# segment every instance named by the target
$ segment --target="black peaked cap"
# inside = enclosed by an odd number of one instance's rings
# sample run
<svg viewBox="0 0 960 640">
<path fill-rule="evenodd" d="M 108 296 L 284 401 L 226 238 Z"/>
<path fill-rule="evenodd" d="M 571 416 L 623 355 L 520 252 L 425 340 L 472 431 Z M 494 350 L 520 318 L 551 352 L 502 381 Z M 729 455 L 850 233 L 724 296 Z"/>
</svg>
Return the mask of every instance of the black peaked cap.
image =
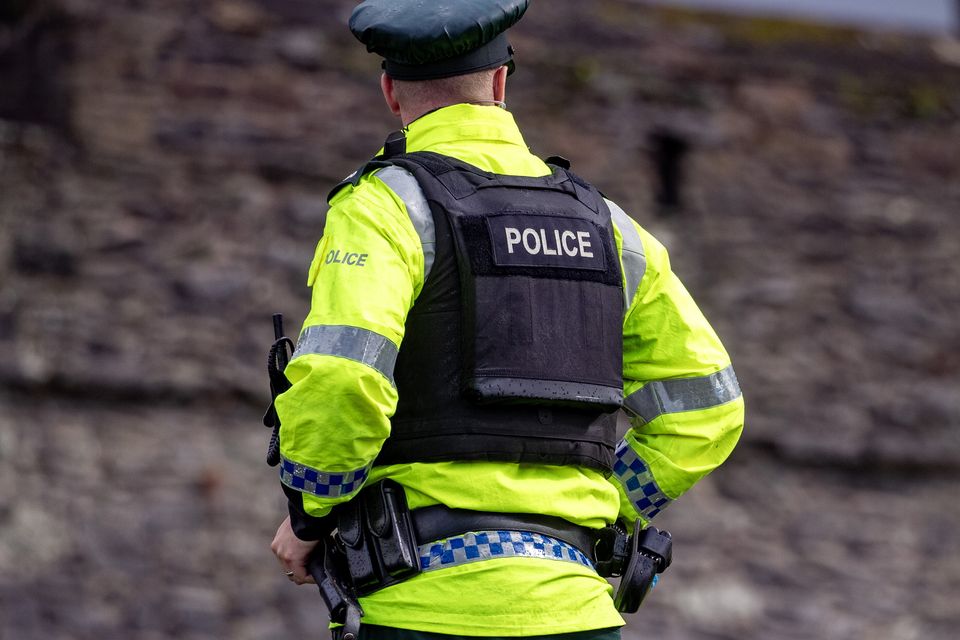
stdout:
<svg viewBox="0 0 960 640">
<path fill-rule="evenodd" d="M 366 0 L 355 8 L 349 22 L 352 33 L 372 52 L 385 58 L 384 68 L 387 74 L 398 80 L 422 80 L 447 77 L 508 65 L 512 67 L 512 51 L 504 32 L 520 20 L 528 6 L 530 0 Z"/>
</svg>

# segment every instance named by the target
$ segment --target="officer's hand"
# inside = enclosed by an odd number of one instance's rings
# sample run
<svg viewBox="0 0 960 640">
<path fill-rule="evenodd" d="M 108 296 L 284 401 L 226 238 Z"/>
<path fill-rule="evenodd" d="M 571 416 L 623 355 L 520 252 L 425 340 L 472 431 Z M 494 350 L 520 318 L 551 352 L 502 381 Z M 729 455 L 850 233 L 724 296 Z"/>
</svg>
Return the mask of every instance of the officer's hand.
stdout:
<svg viewBox="0 0 960 640">
<path fill-rule="evenodd" d="M 297 538 L 292 529 L 289 516 L 281 523 L 271 545 L 271 549 L 278 559 L 289 579 L 299 585 L 308 584 L 315 584 L 314 579 L 308 574 L 306 566 L 311 553 L 317 545 L 319 541 L 305 541 Z"/>
</svg>

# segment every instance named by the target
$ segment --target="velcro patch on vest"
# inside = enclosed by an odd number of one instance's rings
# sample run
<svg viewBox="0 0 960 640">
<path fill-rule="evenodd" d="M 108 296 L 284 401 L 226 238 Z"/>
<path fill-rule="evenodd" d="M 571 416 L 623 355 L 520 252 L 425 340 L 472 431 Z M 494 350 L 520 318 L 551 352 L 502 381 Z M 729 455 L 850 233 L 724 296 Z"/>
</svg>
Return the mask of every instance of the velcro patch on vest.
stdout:
<svg viewBox="0 0 960 640">
<path fill-rule="evenodd" d="M 537 215 L 501 215 L 486 218 L 491 243 L 494 263 L 499 266 L 562 268 L 604 271 L 605 265 L 602 237 L 598 226 L 588 221 L 561 216 Z"/>
</svg>

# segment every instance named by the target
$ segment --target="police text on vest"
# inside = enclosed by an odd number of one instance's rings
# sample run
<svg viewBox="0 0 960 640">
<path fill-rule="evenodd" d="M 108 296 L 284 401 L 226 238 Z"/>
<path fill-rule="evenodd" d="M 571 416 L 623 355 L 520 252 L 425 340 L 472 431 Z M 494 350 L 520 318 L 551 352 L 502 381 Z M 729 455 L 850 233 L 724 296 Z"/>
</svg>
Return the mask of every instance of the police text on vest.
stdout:
<svg viewBox="0 0 960 640">
<path fill-rule="evenodd" d="M 545 229 L 504 227 L 508 253 L 513 254 L 516 248 L 521 247 L 531 256 L 540 255 L 550 256 L 565 255 L 573 257 L 593 258 L 594 254 L 591 250 L 590 232 L 553 229 L 551 234 Z"/>
<path fill-rule="evenodd" d="M 602 271 L 606 268 L 604 235 L 602 229 L 590 219 L 565 213 L 542 213 L 534 214 L 512 213 L 488 216 L 485 220 L 493 265 L 507 269 L 514 268 L 596 270 Z"/>
</svg>

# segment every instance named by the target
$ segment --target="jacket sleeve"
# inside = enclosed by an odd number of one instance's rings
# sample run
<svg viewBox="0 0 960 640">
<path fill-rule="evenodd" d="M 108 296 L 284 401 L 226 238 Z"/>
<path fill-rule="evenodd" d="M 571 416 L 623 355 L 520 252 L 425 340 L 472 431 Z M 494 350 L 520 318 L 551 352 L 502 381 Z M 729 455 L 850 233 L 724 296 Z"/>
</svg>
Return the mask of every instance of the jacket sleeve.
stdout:
<svg viewBox="0 0 960 640">
<path fill-rule="evenodd" d="M 391 429 L 389 420 L 397 405 L 397 391 L 393 382 L 393 369 L 403 334 L 406 316 L 422 284 L 424 269 L 423 247 L 401 200 L 378 179 L 368 175 L 354 188 L 347 188 L 332 201 L 323 234 L 310 268 L 308 286 L 312 287 L 311 309 L 305 321 L 295 351 L 285 373 L 293 386 L 277 398 L 276 407 L 280 419 L 281 480 L 288 498 L 295 533 L 307 539 L 316 538 L 316 519 L 327 515 L 335 504 L 346 501 L 358 492 Z"/>
<path fill-rule="evenodd" d="M 743 428 L 744 402 L 729 357 L 716 334 L 671 268 L 666 248 L 611 202 L 623 264 L 628 306 L 624 324 L 624 404 L 632 426 L 618 445 L 612 481 L 620 494 L 620 517 L 649 521 L 721 463 L 734 449 Z"/>
</svg>

